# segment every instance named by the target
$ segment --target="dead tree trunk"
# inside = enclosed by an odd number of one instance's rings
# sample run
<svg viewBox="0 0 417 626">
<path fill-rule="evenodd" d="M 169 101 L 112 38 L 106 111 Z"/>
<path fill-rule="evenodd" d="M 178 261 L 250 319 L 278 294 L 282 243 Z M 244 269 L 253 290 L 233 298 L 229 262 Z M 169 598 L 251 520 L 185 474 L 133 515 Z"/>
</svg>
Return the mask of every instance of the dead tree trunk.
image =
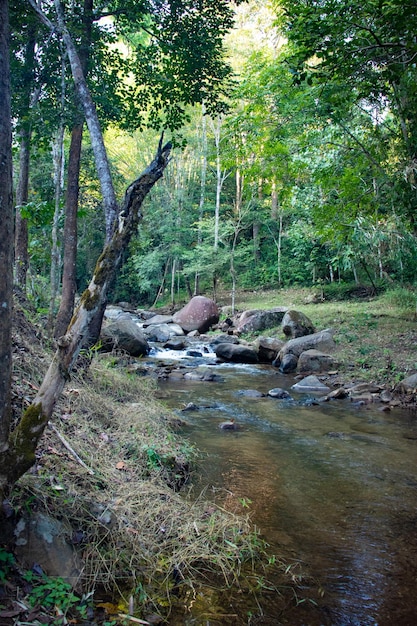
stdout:
<svg viewBox="0 0 417 626">
<path fill-rule="evenodd" d="M 31 405 L 27 408 L 15 430 L 10 434 L 7 447 L 0 458 L 0 502 L 14 484 L 35 462 L 35 453 L 37 445 L 57 402 L 81 349 L 89 335 L 91 323 L 97 319 L 97 312 L 102 310 L 109 289 L 121 265 L 124 253 L 142 217 L 141 208 L 143 201 L 155 183 L 161 178 L 168 163 L 171 146 L 170 142 L 163 146 L 161 137 L 156 157 L 137 180 L 130 185 L 126 192 L 122 208 L 118 217 L 118 227 L 114 229 L 112 239 L 105 247 L 97 262 L 91 282 L 83 294 L 65 335 L 59 338 L 57 350 L 38 392 Z"/>
</svg>

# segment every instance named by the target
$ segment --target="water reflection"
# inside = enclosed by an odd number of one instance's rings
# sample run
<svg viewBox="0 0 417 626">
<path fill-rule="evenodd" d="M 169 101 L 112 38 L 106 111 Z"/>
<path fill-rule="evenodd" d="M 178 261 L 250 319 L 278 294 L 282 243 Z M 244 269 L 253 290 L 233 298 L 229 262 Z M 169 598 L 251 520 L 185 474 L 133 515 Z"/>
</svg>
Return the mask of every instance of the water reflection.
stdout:
<svg viewBox="0 0 417 626">
<path fill-rule="evenodd" d="M 301 560 L 306 570 L 317 579 L 324 590 L 324 599 L 316 598 L 322 608 L 318 618 L 316 610 L 301 607 L 288 618 L 293 626 L 320 624 L 369 626 L 374 624 L 406 626 L 417 623 L 417 610 L 413 601 L 417 574 L 416 548 L 417 492 L 416 426 L 413 420 L 401 413 L 382 413 L 377 407 L 357 409 L 345 401 L 306 406 L 306 398 L 291 391 L 293 401 L 247 397 L 237 392 L 243 389 L 256 389 L 265 393 L 273 387 L 290 388 L 292 381 L 265 367 L 216 367 L 223 377 L 224 383 L 170 382 L 160 384 L 168 404 L 177 409 L 192 401 L 201 408 L 183 414 L 189 423 L 188 436 L 206 454 L 200 484 L 216 486 L 213 495 L 225 506 L 237 510 L 249 501 L 254 521 L 276 553 Z M 242 429 L 236 432 L 223 432 L 218 427 L 219 422 L 235 417 Z"/>
</svg>

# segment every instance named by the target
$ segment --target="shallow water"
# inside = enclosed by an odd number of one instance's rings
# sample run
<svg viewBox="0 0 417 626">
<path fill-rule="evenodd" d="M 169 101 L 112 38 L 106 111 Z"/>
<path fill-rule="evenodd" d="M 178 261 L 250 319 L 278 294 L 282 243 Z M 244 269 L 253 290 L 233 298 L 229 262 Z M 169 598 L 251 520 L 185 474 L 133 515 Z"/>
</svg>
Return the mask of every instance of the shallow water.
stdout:
<svg viewBox="0 0 417 626">
<path fill-rule="evenodd" d="M 269 366 L 213 366 L 206 363 L 201 366 L 222 375 L 223 382 L 171 381 L 159 384 L 166 403 L 179 411 L 189 402 L 195 402 L 199 410 L 180 412 L 187 423 L 185 434 L 204 454 L 199 486 L 208 486 L 217 502 L 243 512 L 242 503 L 249 506 L 253 520 L 270 546 L 270 551 L 290 561 L 302 561 L 302 570 L 316 580 L 306 592 L 318 605 L 307 602 L 274 620 L 274 598 L 268 601 L 264 621 L 255 622 L 269 624 L 357 626 L 386 625 L 410 626 L 417 623 L 417 607 L 414 600 L 417 577 L 417 422 L 409 413 L 399 411 L 383 412 L 377 407 L 355 407 L 346 399 L 316 405 L 309 402 L 314 396 L 294 393 L 290 388 L 294 381 L 291 377 L 280 375 Z M 268 397 L 252 398 L 239 394 L 240 390 L 255 389 L 265 393 L 274 386 L 289 390 L 294 400 L 279 400 Z M 232 418 L 239 424 L 239 431 L 222 431 L 218 424 Z"/>
</svg>

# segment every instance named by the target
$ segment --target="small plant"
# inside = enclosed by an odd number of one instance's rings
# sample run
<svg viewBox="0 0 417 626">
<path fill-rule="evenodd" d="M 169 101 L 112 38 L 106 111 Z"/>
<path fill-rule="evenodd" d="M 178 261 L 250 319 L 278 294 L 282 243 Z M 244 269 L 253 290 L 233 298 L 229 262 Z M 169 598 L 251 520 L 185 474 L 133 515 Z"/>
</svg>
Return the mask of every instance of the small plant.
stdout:
<svg viewBox="0 0 417 626">
<path fill-rule="evenodd" d="M 61 616 L 54 621 L 57 626 L 61 624 L 68 623 L 65 616 L 70 612 L 76 612 L 81 618 L 86 619 L 87 615 L 87 604 L 73 593 L 72 586 L 61 578 L 52 578 L 45 575 L 40 577 L 32 571 L 28 571 L 24 576 L 25 580 L 33 584 L 33 588 L 29 596 L 29 601 L 32 607 L 38 605 L 49 611 L 52 609 L 58 612 Z"/>
<path fill-rule="evenodd" d="M 161 467 L 162 461 L 160 454 L 152 447 L 150 446 L 144 446 L 144 450 L 147 456 L 147 464 L 149 469 L 158 469 Z"/>
<path fill-rule="evenodd" d="M 2 548 L 0 548 L 0 583 L 4 583 L 6 580 L 13 566 L 15 561 L 13 555 Z"/>
</svg>

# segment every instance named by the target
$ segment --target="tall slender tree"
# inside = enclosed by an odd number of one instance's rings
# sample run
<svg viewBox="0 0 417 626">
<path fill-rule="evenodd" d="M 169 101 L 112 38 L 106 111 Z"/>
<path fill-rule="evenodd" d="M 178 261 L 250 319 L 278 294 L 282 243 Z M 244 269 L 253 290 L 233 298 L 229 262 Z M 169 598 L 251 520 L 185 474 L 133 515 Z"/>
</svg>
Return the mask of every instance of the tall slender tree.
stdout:
<svg viewBox="0 0 417 626">
<path fill-rule="evenodd" d="M 9 45 L 9 21 L 8 0 L 0 0 L 0 226 L 1 230 L 0 245 L 0 267 L 2 271 L 2 279 L 0 283 L 0 455 L 8 449 L 8 440 L 11 416 L 11 382 L 12 364 L 11 341 L 13 278 L 13 246 L 14 240 L 12 182 L 12 143 L 11 120 L 10 86 Z"/>
</svg>

